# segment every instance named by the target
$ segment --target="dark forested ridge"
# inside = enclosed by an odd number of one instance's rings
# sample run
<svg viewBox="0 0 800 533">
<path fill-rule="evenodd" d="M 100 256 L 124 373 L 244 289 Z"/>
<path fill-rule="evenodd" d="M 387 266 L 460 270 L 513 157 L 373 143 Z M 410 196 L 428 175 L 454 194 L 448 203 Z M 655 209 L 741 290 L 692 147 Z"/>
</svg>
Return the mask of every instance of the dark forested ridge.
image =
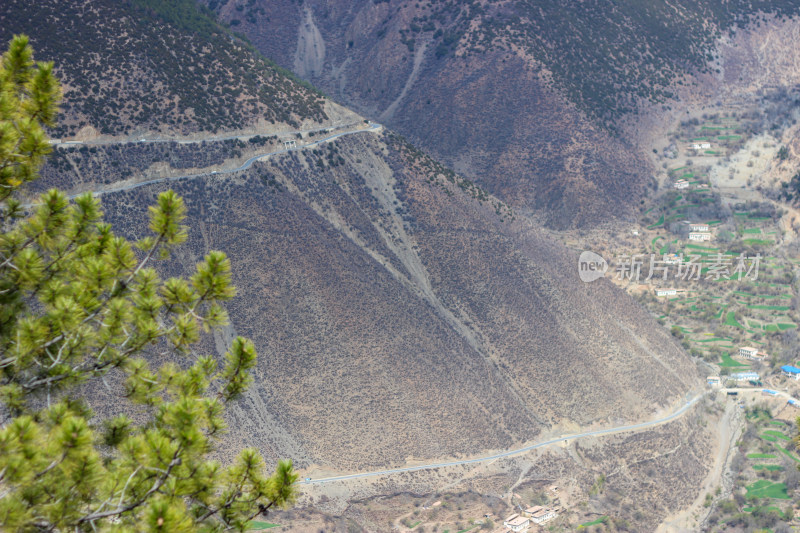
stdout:
<svg viewBox="0 0 800 533">
<path fill-rule="evenodd" d="M 124 1 L 103 0 L 37 1 L 8 0 L 0 3 L 0 41 L 7 42 L 14 33 L 29 34 L 38 60 L 54 61 L 66 93 L 56 136 L 72 135 L 84 126 L 91 126 L 102 134 L 128 133 L 138 128 L 184 132 L 230 130 L 250 126 L 259 121 L 297 125 L 301 118 L 320 121 L 326 117 L 320 94 L 287 76 L 286 72 L 254 53 L 251 48 L 189 2 L 158 3 L 132 0 Z"/>
</svg>

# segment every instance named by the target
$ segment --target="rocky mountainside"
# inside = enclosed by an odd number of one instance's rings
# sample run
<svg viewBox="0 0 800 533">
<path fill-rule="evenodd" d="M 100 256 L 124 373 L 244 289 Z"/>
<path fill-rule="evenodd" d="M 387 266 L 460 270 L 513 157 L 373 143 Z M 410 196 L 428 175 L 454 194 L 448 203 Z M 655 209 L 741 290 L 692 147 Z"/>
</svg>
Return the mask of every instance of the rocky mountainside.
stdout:
<svg viewBox="0 0 800 533">
<path fill-rule="evenodd" d="M 0 3 L 0 42 L 8 42 L 13 34 L 28 34 L 39 59 L 55 61 L 57 74 L 63 85 L 65 97 L 56 137 L 72 136 L 83 130 L 84 135 L 115 135 L 149 131 L 189 133 L 199 131 L 211 132 L 281 124 L 299 126 L 302 120 L 322 123 L 328 119 L 322 97 L 312 88 L 257 54 L 246 44 L 199 11 L 194 4 L 186 1 L 165 3 L 146 0 L 77 2 L 8 0 Z"/>
<path fill-rule="evenodd" d="M 692 83 L 692 75 L 713 71 L 713 47 L 719 37 L 733 27 L 774 14 L 780 17 L 796 15 L 800 4 L 797 0 L 767 1 L 661 0 L 645 4 L 630 0 L 582 2 L 578 8 L 554 0 L 542 1 L 364 0 L 357 2 L 270 0 L 203 0 L 204 4 L 253 41 L 260 50 L 357 111 L 385 122 L 444 162 L 473 179 L 515 207 L 542 212 L 548 225 L 559 228 L 583 226 L 634 212 L 644 194 L 653 171 L 638 152 L 637 139 L 626 137 L 621 125 L 642 110 L 668 105 L 678 90 Z"/>
<path fill-rule="evenodd" d="M 186 198 L 190 211 L 191 239 L 183 253 L 164 268 L 177 273 L 191 268 L 207 249 L 224 249 L 232 259 L 238 296 L 228 308 L 232 321 L 230 332 L 253 338 L 261 356 L 253 389 L 232 413 L 230 438 L 238 444 L 256 446 L 277 456 L 294 456 L 300 465 L 349 470 L 403 464 L 407 458 L 432 458 L 512 447 L 552 428 L 646 418 L 680 398 L 697 383 L 696 370 L 672 338 L 637 306 L 604 281 L 585 286 L 576 278 L 576 256 L 520 220 L 512 221 L 507 207 L 468 182 L 448 172 L 394 135 L 363 132 L 324 145 L 273 157 L 239 174 L 172 181 L 169 185 Z M 113 224 L 134 236 L 149 204 L 164 184 L 104 195 L 104 206 Z M 93 154 L 70 148 L 67 152 L 80 169 L 88 157 L 100 168 L 111 169 L 119 157 L 100 147 Z"/>
<path fill-rule="evenodd" d="M 42 16 L 54 24 L 68 17 L 87 61 L 77 61 L 70 48 L 53 44 L 48 24 L 37 26 L 26 6 L 3 3 L 3 32 L 29 31 L 39 59 L 55 60 L 65 78 L 66 123 L 118 134 L 138 128 L 194 133 L 256 124 L 267 114 L 288 106 L 288 116 L 269 115 L 285 125 L 298 124 L 304 133 L 180 144 L 141 142 L 105 145 L 61 145 L 44 170 L 39 188 L 56 185 L 74 192 L 102 187 L 106 217 L 123 235 L 140 235 L 149 205 L 158 191 L 171 186 L 187 199 L 191 240 L 162 269 L 166 275 L 188 270 L 210 249 L 223 249 L 231 257 L 238 296 L 228 307 L 232 323 L 225 333 L 205 340 L 208 352 L 221 352 L 234 333 L 252 337 L 260 354 L 255 384 L 230 415 L 229 449 L 252 444 L 273 457 L 293 457 L 301 467 L 349 470 L 500 449 L 564 428 L 642 419 L 682 401 L 699 383 L 696 368 L 677 343 L 634 302 L 604 280 L 585 285 L 577 278 L 575 253 L 555 242 L 498 198 L 422 153 L 397 134 L 362 125 L 337 139 L 316 143 L 319 132 L 302 128 L 318 122 L 332 105 L 256 56 L 245 44 L 200 13 L 196 22 L 142 1 L 116 4 L 69 0 Z M 120 396 L 114 388 L 86 391 L 100 414 L 121 409 Z M 190 87 L 175 66 L 202 66 L 210 86 Z M 118 23 L 153 25 L 153 31 L 130 26 L 126 33 L 97 31 L 93 26 Z M 149 114 L 124 113 L 104 119 L 104 109 L 130 109 L 148 105 Z M 244 159 L 282 150 L 240 172 Z M 216 98 L 229 87 L 242 88 L 233 100 Z M 131 82 L 139 66 L 149 69 L 141 84 Z M 155 176 L 175 178 L 168 183 L 143 184 Z M 120 45 L 129 50 L 123 63 L 116 63 Z M 246 88 L 276 96 L 261 100 Z M 165 49 L 148 52 L 157 37 Z M 117 92 L 111 80 L 127 80 Z M 284 141 L 295 141 L 296 148 L 284 148 Z M 235 51 L 242 60 L 228 61 Z"/>
</svg>

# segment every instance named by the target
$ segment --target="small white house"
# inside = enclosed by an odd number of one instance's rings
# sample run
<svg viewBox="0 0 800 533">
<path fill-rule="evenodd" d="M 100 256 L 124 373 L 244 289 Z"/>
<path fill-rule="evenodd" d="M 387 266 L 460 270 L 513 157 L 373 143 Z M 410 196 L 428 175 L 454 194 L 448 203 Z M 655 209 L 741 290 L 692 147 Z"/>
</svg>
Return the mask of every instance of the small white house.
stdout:
<svg viewBox="0 0 800 533">
<path fill-rule="evenodd" d="M 757 348 L 745 346 L 739 348 L 739 356 L 746 359 L 757 360 L 764 360 L 767 354 L 763 352 L 760 352 Z"/>
<path fill-rule="evenodd" d="M 663 289 L 656 289 L 655 292 L 657 297 L 659 297 L 672 296 L 677 295 L 677 289 L 673 288 L 665 288 Z"/>
<path fill-rule="evenodd" d="M 530 525 L 530 521 L 529 519 L 518 514 L 512 514 L 504 520 L 503 525 L 507 528 L 514 532 L 518 532 L 527 531 Z"/>
<path fill-rule="evenodd" d="M 737 381 L 760 381 L 760 377 L 758 373 L 754 372 L 741 372 L 735 373 L 730 375 L 730 379 Z"/>
<path fill-rule="evenodd" d="M 695 142 L 690 145 L 690 148 L 694 150 L 710 149 L 712 145 L 708 142 Z"/>
<path fill-rule="evenodd" d="M 706 241 L 711 241 L 712 236 L 710 232 L 704 231 L 689 232 L 688 239 L 691 241 L 703 242 Z"/>
<path fill-rule="evenodd" d="M 690 184 L 687 180 L 682 178 L 682 179 L 677 180 L 673 185 L 675 189 L 684 189 L 688 188 Z"/>
<path fill-rule="evenodd" d="M 530 514 L 530 520 L 537 524 L 543 524 L 557 517 L 557 514 L 554 510 L 540 507 L 540 508 L 536 510 Z"/>
<path fill-rule="evenodd" d="M 675 253 L 671 254 L 665 254 L 662 262 L 665 264 L 680 264 L 682 261 L 682 257 L 678 254 Z"/>
<path fill-rule="evenodd" d="M 719 376 L 708 376 L 707 379 L 707 385 L 714 387 L 717 387 L 721 385 L 721 380 Z"/>
<path fill-rule="evenodd" d="M 709 232 L 709 225 L 706 223 L 689 223 L 690 230 L 693 232 Z"/>
</svg>

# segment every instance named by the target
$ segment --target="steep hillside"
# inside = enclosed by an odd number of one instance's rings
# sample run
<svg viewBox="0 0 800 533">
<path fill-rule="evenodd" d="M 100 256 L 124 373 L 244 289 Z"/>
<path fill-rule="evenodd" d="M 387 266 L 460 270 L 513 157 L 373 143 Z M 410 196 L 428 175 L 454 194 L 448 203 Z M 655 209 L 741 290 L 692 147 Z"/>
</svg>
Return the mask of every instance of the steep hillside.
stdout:
<svg viewBox="0 0 800 533">
<path fill-rule="evenodd" d="M 622 216 L 639 203 L 652 172 L 637 151 L 636 140 L 623 137 L 618 126 L 643 108 L 669 104 L 677 89 L 688 82 L 691 74 L 707 71 L 716 39 L 732 27 L 756 17 L 762 10 L 783 16 L 796 14 L 800 1 L 741 1 L 615 2 L 582 2 L 579 9 L 565 9 L 563 2 L 495 1 L 404 1 L 320 2 L 209 0 L 204 3 L 252 39 L 259 49 L 354 109 L 381 120 L 515 206 L 540 210 L 553 227 L 585 226 L 612 216 Z"/>
<path fill-rule="evenodd" d="M 302 120 L 322 123 L 327 117 L 321 96 L 312 89 L 292 79 L 270 62 L 257 55 L 242 42 L 186 1 L 166 4 L 144 0 L 112 1 L 45 1 L 32 3 L 20 0 L 0 2 L 0 42 L 8 42 L 13 34 L 22 33 L 29 35 L 38 59 L 55 61 L 57 74 L 64 86 L 65 98 L 56 137 L 73 135 L 85 127 L 85 134 L 126 134 L 133 131 L 190 132 L 227 130 L 278 124 L 298 126 Z"/>
<path fill-rule="evenodd" d="M 232 259 L 239 295 L 228 308 L 233 322 L 229 332 L 252 337 L 261 355 L 255 386 L 231 417 L 231 440 L 238 445 L 254 445 L 277 456 L 294 456 L 300 465 L 346 470 L 402 464 L 409 458 L 434 458 L 510 447 L 553 429 L 644 418 L 682 398 L 697 382 L 696 370 L 677 344 L 635 304 L 604 281 L 584 286 L 575 273 L 576 256 L 516 217 L 502 203 L 425 156 L 397 136 L 364 131 L 334 141 L 271 157 L 243 172 L 200 176 L 103 195 L 105 209 L 114 226 L 133 236 L 156 192 L 170 186 L 186 197 L 190 212 L 191 239 L 183 253 L 164 268 L 172 274 L 191 268 L 207 249 L 225 249 Z M 59 148 L 60 156 L 45 172 L 45 182 L 77 180 L 78 171 L 86 183 L 103 183 L 117 171 L 135 182 L 153 167 L 119 152 L 142 153 L 141 143 L 113 147 Z M 215 142 L 194 149 L 213 153 Z M 217 347 L 209 338 L 208 351 L 225 346 L 221 337 Z"/>
<path fill-rule="evenodd" d="M 505 449 L 534 438 L 582 427 L 603 426 L 647 418 L 683 402 L 699 385 L 697 369 L 675 340 L 628 297 L 604 279 L 587 285 L 577 279 L 576 254 L 554 241 L 504 201 L 427 156 L 398 135 L 361 120 L 337 124 L 330 103 L 262 61 L 232 36 L 204 18 L 181 17 L 153 3 L 101 3 L 72 0 L 59 3 L 52 23 L 65 12 L 100 26 L 126 20 L 158 27 L 158 35 L 132 28 L 126 38 L 79 25 L 68 39 L 95 38 L 90 61 L 74 64 L 69 49 L 46 45 L 36 55 L 60 63 L 67 84 L 65 104 L 67 124 L 118 133 L 145 130 L 192 134 L 193 140 L 59 144 L 33 191 L 55 185 L 73 192 L 101 189 L 107 219 L 124 235 L 141 236 L 146 209 L 159 191 L 171 186 L 185 197 L 189 211 L 190 241 L 160 267 L 165 276 L 188 271 L 210 249 L 224 250 L 231 258 L 238 295 L 228 307 L 232 323 L 224 333 L 204 339 L 203 352 L 220 354 L 235 333 L 253 338 L 260 356 L 253 387 L 229 414 L 230 432 L 222 452 L 255 445 L 271 458 L 292 456 L 300 467 L 347 471 Z M 625 169 L 624 155 L 605 154 L 603 159 L 589 160 L 582 150 L 606 134 L 588 129 L 581 136 L 559 133 L 558 143 L 572 143 L 574 150 L 564 161 L 558 144 L 544 150 L 577 183 L 587 183 L 579 168 Z M 521 118 L 505 136 L 488 141 L 460 128 L 451 132 L 456 140 L 509 143 L 498 164 L 516 173 L 534 162 L 524 143 L 538 135 Z M 150 82 L 104 93 L 109 110 L 148 105 L 149 115 L 102 113 L 81 92 L 108 75 L 127 80 L 145 64 Z M 221 139 L 199 132 L 257 126 L 267 111 L 276 113 L 288 105 L 287 116 L 272 115 L 276 128 L 257 136 Z M 560 193 L 562 216 L 573 216 L 575 203 L 600 194 L 542 181 L 555 204 Z M 86 393 L 100 415 L 125 409 L 112 375 L 108 387 Z M 213 85 L 194 88 L 175 69 L 200 62 L 215 64 Z M 167 50 L 174 62 L 161 62 L 150 41 L 169 35 L 192 46 Z M 269 76 L 220 65 L 229 52 L 242 53 L 241 68 L 263 65 Z M 555 114 L 572 107 L 544 92 L 539 102 Z M 2 5 L 4 20 L 27 20 L 26 7 Z M 475 102 L 464 93 L 442 94 L 440 105 L 456 100 L 464 111 Z M 249 82 L 275 98 L 246 105 Z M 213 87 L 243 87 L 239 97 L 226 100 Z M 197 91 L 205 106 L 189 111 L 187 91 Z M 566 129 L 561 116 L 541 125 L 553 132 Z M 114 63 L 118 46 L 125 46 L 131 63 Z M 312 30 L 304 47 L 310 51 L 322 45 Z M 29 24 L 33 44 L 50 40 Z"/>
</svg>

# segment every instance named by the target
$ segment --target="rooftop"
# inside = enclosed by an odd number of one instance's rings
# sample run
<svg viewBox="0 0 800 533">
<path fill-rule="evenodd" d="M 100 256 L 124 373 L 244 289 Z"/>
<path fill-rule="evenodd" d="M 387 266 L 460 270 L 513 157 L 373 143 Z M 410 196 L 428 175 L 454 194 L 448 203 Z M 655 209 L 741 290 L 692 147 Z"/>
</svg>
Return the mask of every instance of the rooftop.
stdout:
<svg viewBox="0 0 800 533">
<path fill-rule="evenodd" d="M 800 374 L 800 368 L 795 367 L 791 365 L 785 365 L 781 367 L 782 371 L 793 374 Z"/>
</svg>

